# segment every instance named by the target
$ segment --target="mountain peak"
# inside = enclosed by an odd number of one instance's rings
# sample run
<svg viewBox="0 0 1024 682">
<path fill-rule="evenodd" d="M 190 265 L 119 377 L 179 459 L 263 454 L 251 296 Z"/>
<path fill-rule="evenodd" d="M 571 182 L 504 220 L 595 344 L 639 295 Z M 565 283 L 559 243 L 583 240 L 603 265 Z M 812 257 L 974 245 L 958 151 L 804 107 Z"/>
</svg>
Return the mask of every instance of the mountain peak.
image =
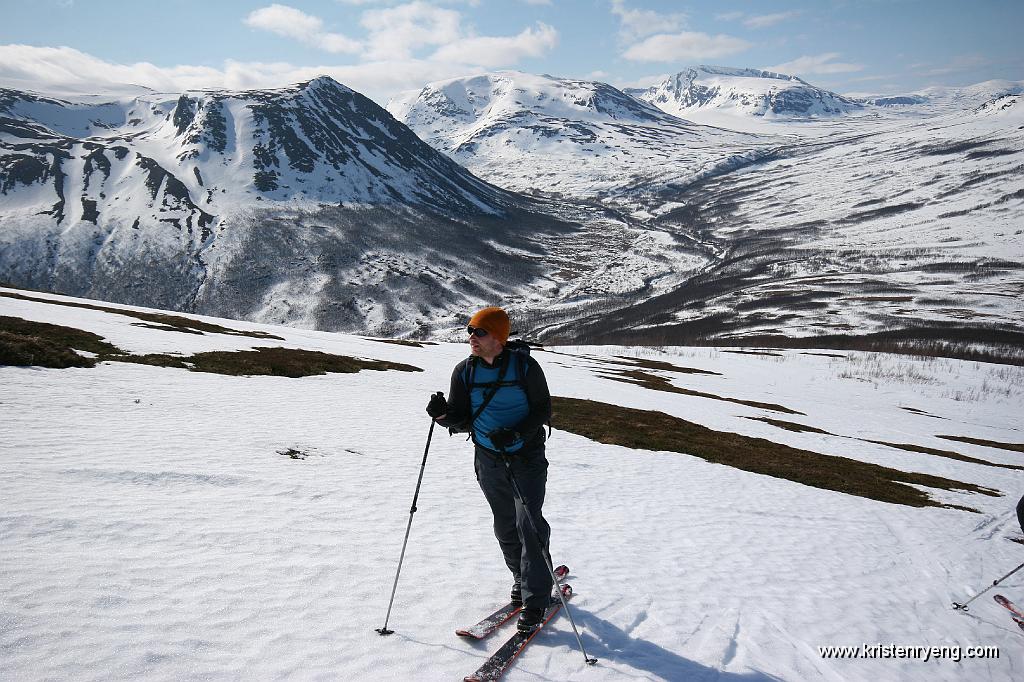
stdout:
<svg viewBox="0 0 1024 682">
<path fill-rule="evenodd" d="M 308 81 L 301 82 L 296 86 L 301 90 L 314 90 L 324 89 L 343 92 L 354 92 L 349 88 L 328 75 L 321 75 Z"/>
<path fill-rule="evenodd" d="M 627 93 L 658 107 L 667 113 L 685 118 L 698 110 L 715 110 L 736 115 L 780 117 L 810 117 L 838 115 L 861 109 L 860 103 L 832 92 L 814 86 L 795 76 L 760 69 L 699 65 L 676 73 L 657 85 L 644 89 L 626 89 Z"/>
</svg>

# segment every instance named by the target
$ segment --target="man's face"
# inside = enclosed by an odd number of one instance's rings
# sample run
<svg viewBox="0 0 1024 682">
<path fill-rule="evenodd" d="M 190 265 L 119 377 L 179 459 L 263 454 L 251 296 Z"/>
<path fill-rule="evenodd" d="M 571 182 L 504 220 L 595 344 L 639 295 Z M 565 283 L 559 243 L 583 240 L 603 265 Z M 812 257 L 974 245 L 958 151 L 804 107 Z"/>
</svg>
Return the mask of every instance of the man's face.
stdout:
<svg viewBox="0 0 1024 682">
<path fill-rule="evenodd" d="M 484 336 L 478 336 L 474 334 L 469 335 L 469 341 L 471 348 L 471 354 L 480 357 L 492 357 L 500 354 L 503 345 L 492 335 L 488 333 Z"/>
</svg>

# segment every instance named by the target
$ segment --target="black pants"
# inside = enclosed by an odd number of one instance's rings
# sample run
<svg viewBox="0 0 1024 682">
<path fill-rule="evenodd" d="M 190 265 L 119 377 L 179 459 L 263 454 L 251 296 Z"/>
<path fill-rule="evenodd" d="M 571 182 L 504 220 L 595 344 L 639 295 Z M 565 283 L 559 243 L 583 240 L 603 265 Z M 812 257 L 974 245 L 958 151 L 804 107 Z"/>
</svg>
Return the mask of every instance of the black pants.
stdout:
<svg viewBox="0 0 1024 682">
<path fill-rule="evenodd" d="M 524 604 L 528 608 L 543 608 L 549 604 L 553 585 L 548 569 L 550 562 L 549 551 L 550 527 L 542 515 L 548 464 L 542 444 L 525 452 L 518 452 L 510 457 L 513 474 L 540 536 L 538 543 L 522 506 L 515 496 L 505 463 L 501 458 L 480 447 L 476 447 L 475 466 L 477 480 L 492 510 L 494 532 L 509 569 L 520 582 Z"/>
</svg>

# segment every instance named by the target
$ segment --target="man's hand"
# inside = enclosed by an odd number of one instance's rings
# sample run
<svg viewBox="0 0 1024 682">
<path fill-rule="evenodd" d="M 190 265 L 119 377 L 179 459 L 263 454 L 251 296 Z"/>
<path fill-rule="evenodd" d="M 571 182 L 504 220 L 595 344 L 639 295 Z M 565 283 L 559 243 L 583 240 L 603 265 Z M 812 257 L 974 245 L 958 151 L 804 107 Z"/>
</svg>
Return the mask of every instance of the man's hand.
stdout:
<svg viewBox="0 0 1024 682">
<path fill-rule="evenodd" d="M 426 411 L 428 415 L 435 419 L 445 416 L 448 408 L 447 403 L 442 392 L 437 392 L 431 396 L 431 398 L 426 408 Z"/>
<path fill-rule="evenodd" d="M 500 427 L 487 434 L 487 437 L 494 446 L 500 450 L 504 450 L 520 439 L 520 434 L 516 431 L 508 427 Z"/>
</svg>

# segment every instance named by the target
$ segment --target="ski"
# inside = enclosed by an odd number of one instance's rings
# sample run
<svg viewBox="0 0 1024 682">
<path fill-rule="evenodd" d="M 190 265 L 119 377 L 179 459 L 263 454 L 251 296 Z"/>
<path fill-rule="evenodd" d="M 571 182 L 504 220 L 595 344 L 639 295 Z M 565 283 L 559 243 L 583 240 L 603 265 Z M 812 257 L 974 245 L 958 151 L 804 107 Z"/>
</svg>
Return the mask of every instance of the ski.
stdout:
<svg viewBox="0 0 1024 682">
<path fill-rule="evenodd" d="M 1024 612 L 1011 601 L 1003 595 L 997 594 L 992 598 L 999 604 L 1011 612 L 1011 615 L 1015 623 L 1024 631 Z"/>
<path fill-rule="evenodd" d="M 561 601 L 554 598 L 552 605 L 547 608 L 542 622 L 534 629 L 528 633 L 517 632 L 510 637 L 476 672 L 464 678 L 464 682 L 486 682 L 498 680 L 501 676 L 511 665 L 526 646 L 536 635 L 559 611 L 562 605 Z M 562 595 L 567 601 L 572 595 L 572 588 L 567 584 L 562 584 Z"/>
<path fill-rule="evenodd" d="M 514 605 L 510 602 L 474 625 L 455 631 L 458 636 L 482 640 L 520 612 L 522 605 Z M 569 573 L 569 568 L 563 564 L 553 570 L 559 580 L 564 579 Z"/>
<path fill-rule="evenodd" d="M 1006 597 L 1000 594 L 997 594 L 992 598 L 999 604 L 1010 611 L 1019 618 L 1024 619 L 1024 612 Z"/>
</svg>

